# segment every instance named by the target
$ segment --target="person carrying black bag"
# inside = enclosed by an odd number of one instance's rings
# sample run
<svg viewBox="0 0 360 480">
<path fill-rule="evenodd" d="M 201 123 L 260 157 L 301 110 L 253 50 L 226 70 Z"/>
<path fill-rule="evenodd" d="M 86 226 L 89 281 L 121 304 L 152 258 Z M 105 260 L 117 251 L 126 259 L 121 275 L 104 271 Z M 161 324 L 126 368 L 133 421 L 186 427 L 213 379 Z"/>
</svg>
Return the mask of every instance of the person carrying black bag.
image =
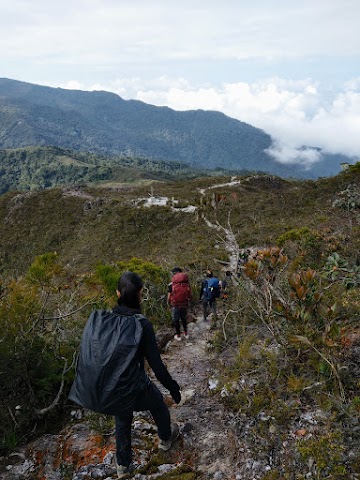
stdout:
<svg viewBox="0 0 360 480">
<path fill-rule="evenodd" d="M 144 368 L 145 358 L 161 384 L 169 391 L 176 404 L 180 403 L 181 399 L 180 387 L 169 373 L 160 356 L 151 322 L 142 315 L 140 306 L 143 284 L 142 279 L 134 272 L 125 272 L 119 279 L 117 291 L 118 305 L 111 311 L 97 310 L 91 314 L 83 332 L 75 379 L 70 392 L 69 399 L 88 409 L 115 416 L 116 426 L 116 465 L 118 478 L 123 478 L 137 467 L 132 461 L 131 438 L 131 428 L 134 411 L 150 411 L 158 428 L 159 449 L 168 450 L 179 435 L 179 426 L 175 423 L 171 424 L 169 410 L 160 391 L 148 377 Z"/>
</svg>

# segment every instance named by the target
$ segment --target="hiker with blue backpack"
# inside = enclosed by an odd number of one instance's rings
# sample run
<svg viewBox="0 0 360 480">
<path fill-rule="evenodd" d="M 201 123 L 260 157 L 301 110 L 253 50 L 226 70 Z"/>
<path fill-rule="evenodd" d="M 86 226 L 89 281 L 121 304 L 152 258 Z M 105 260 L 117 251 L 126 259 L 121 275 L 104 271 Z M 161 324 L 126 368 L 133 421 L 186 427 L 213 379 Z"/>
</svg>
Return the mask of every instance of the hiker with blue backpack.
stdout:
<svg viewBox="0 0 360 480">
<path fill-rule="evenodd" d="M 98 310 L 92 312 L 85 327 L 82 337 L 76 372 L 76 377 L 71 389 L 69 399 L 82 406 L 97 412 L 115 416 L 116 453 L 115 462 L 118 478 L 124 478 L 138 466 L 132 462 L 131 435 L 131 428 L 134 411 L 150 411 L 158 428 L 159 449 L 168 450 L 179 435 L 179 428 L 177 424 L 171 424 L 169 410 L 160 391 L 144 371 L 145 358 L 158 380 L 170 393 L 175 403 L 180 403 L 181 399 L 180 387 L 171 376 L 161 359 L 152 325 L 150 321 L 142 315 L 140 305 L 142 297 L 143 285 L 142 279 L 134 272 L 126 272 L 120 277 L 117 289 L 118 303 L 112 311 Z"/>
<path fill-rule="evenodd" d="M 215 327 L 217 318 L 216 305 L 216 298 L 220 297 L 220 283 L 218 278 L 214 276 L 211 270 L 206 270 L 206 277 L 203 281 L 201 285 L 200 295 L 200 299 L 203 305 L 203 311 L 204 321 L 206 321 L 210 310 L 213 314 L 212 322 L 211 327 Z"/>
</svg>

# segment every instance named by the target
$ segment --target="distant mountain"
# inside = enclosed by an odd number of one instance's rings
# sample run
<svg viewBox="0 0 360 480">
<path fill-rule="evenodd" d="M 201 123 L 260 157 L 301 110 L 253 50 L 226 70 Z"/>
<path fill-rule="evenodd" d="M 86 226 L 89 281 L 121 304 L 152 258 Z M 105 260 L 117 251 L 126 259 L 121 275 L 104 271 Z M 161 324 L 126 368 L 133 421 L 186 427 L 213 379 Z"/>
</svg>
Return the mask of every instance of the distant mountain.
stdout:
<svg viewBox="0 0 360 480">
<path fill-rule="evenodd" d="M 30 146 L 54 146 L 79 151 L 85 151 L 106 155 L 141 157 L 185 163 L 194 167 L 211 169 L 222 168 L 234 170 L 263 171 L 282 176 L 295 176 L 314 177 L 313 171 L 277 163 L 266 151 L 272 144 L 272 138 L 261 130 L 218 112 L 202 110 L 179 112 L 166 107 L 156 107 L 139 101 L 125 100 L 115 94 L 101 91 L 88 92 L 46 87 L 7 79 L 0 79 L 0 148 L 14 148 Z M 340 160 L 335 157 L 330 168 L 326 160 L 318 168 L 315 176 L 335 174 L 340 168 Z"/>
</svg>

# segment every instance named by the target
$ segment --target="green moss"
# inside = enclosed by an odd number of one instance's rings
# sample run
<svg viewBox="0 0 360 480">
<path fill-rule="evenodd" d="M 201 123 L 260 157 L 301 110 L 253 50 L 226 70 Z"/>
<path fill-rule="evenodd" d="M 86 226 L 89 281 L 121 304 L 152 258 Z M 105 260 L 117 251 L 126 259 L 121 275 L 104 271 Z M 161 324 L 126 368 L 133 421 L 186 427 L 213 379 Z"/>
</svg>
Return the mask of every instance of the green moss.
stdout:
<svg viewBox="0 0 360 480">
<path fill-rule="evenodd" d="M 143 475 L 150 475 L 158 472 L 158 467 L 163 464 L 172 463 L 171 457 L 171 453 L 160 452 L 160 451 L 152 456 L 146 465 L 135 471 Z M 173 480 L 192 480 L 196 478 L 196 475 L 188 464 L 181 464 L 169 472 L 158 477 L 156 477 L 160 480 L 170 479 Z"/>
<path fill-rule="evenodd" d="M 138 469 L 137 468 L 137 473 L 143 474 L 145 475 L 155 473 L 158 471 L 158 466 L 163 464 L 168 463 L 168 454 L 159 451 L 159 452 L 151 456 L 151 457 L 147 463 L 142 467 Z"/>
<path fill-rule="evenodd" d="M 158 480 L 195 480 L 197 477 L 196 473 L 192 471 L 191 467 L 190 467 L 186 465 L 180 465 L 180 466 L 173 470 L 165 474 L 158 477 L 157 476 Z"/>
<path fill-rule="evenodd" d="M 284 480 L 284 477 L 282 477 L 278 469 L 274 469 L 264 474 L 264 475 L 262 478 L 262 480 Z"/>
<path fill-rule="evenodd" d="M 289 240 L 295 241 L 297 240 L 301 240 L 305 238 L 309 238 L 311 236 L 311 232 L 309 228 L 305 227 L 301 227 L 303 228 L 298 228 L 289 230 L 277 237 L 276 242 L 277 245 L 282 246 Z"/>
<path fill-rule="evenodd" d="M 86 421 L 87 420 L 93 430 L 102 435 L 107 435 L 113 432 L 115 427 L 114 417 L 90 411 L 87 411 Z"/>
<path fill-rule="evenodd" d="M 322 478 L 343 479 L 349 478 L 349 473 L 347 467 L 344 463 L 343 456 L 345 449 L 343 442 L 342 436 L 340 432 L 330 432 L 325 434 L 298 441 L 298 450 L 301 455 L 303 460 L 307 462 L 310 458 L 314 459 L 317 469 L 317 474 L 316 478 Z"/>
</svg>

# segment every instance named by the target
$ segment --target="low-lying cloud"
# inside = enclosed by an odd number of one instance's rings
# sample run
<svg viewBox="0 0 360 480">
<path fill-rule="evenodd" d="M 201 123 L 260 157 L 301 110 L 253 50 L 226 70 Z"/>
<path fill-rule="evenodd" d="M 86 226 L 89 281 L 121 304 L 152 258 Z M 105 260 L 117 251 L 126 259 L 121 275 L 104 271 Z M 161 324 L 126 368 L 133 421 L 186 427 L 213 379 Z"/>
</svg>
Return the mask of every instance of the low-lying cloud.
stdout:
<svg viewBox="0 0 360 480">
<path fill-rule="evenodd" d="M 272 145 L 266 152 L 270 155 L 277 161 L 281 163 L 288 164 L 301 164 L 304 168 L 306 170 L 310 169 L 312 165 L 322 159 L 322 154 L 318 149 L 305 147 L 301 148 L 293 147 L 289 145 L 281 143 L 280 141 L 274 141 Z"/>
<path fill-rule="evenodd" d="M 176 110 L 186 110 L 199 109 L 220 111 L 232 117 L 262 129 L 273 137 L 274 144 L 269 153 L 282 163 L 300 163 L 307 167 L 321 159 L 318 148 L 328 153 L 343 154 L 360 159 L 360 78 L 349 79 L 340 91 L 332 91 L 308 79 L 297 81 L 289 81 L 279 78 L 274 78 L 252 83 L 241 82 L 235 83 L 226 83 L 220 86 L 192 86 L 185 78 L 173 79 L 163 77 L 144 84 L 139 78 L 121 79 L 107 85 L 92 85 L 87 88 L 75 82 L 62 86 L 69 88 L 100 89 L 114 92 L 127 99 L 136 99 L 158 106 L 167 106 Z"/>
</svg>

